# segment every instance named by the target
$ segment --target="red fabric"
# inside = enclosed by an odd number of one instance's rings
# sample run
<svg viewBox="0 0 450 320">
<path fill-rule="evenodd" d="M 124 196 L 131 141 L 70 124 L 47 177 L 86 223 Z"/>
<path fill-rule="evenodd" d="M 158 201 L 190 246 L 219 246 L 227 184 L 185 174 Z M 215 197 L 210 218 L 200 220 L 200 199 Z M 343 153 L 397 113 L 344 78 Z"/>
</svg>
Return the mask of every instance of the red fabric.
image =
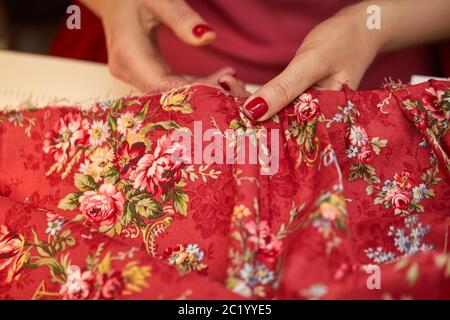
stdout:
<svg viewBox="0 0 450 320">
<path fill-rule="evenodd" d="M 2 299 L 113 299 L 199 298 L 224 299 L 241 297 L 302 299 L 363 298 L 450 298 L 450 256 L 448 247 L 450 220 L 450 165 L 449 156 L 450 82 L 430 82 L 408 88 L 392 84 L 381 91 L 311 91 L 300 96 L 277 117 L 255 128 L 252 145 L 274 133 L 280 142 L 279 147 L 271 139 L 267 149 L 270 155 L 279 152 L 279 168 L 273 175 L 263 175 L 260 170 L 270 164 L 262 157 L 259 164 L 230 164 L 190 162 L 185 157 L 212 145 L 205 138 L 184 149 L 170 138 L 176 132 L 192 133 L 194 138 L 216 128 L 225 145 L 236 146 L 236 140 L 225 129 L 251 134 L 252 127 L 239 111 L 240 101 L 218 88 L 196 85 L 156 95 L 99 102 L 87 108 L 54 106 L 36 110 L 0 112 L 0 295 Z M 380 288 L 369 289 L 368 268 L 380 267 Z"/>
<path fill-rule="evenodd" d="M 304 37 L 313 27 L 345 6 L 355 2 L 351 0 L 319 1 L 272 0 L 266 1 L 251 0 L 241 1 L 213 1 L 193 0 L 189 2 L 193 8 L 199 12 L 218 33 L 218 37 L 214 43 L 207 47 L 192 47 L 183 43 L 164 25 L 158 29 L 158 44 L 163 57 L 176 73 L 203 76 L 208 75 L 221 68 L 228 65 L 236 68 L 242 80 L 252 83 L 265 83 L 282 71 L 290 61 Z M 445 71 L 448 77 L 448 69 L 439 70 L 437 58 L 430 47 L 417 47 L 384 54 L 377 58 L 366 74 L 361 84 L 360 89 L 377 89 L 387 75 L 404 83 L 408 82 L 412 74 L 439 75 Z M 65 57 L 106 62 L 107 57 L 101 22 L 83 6 L 82 13 L 82 21 L 83 27 L 79 30 L 70 30 L 62 28 L 51 49 L 52 54 Z M 443 62 L 448 63 L 449 56 L 442 56 Z M 179 52 L 184 52 L 181 60 Z"/>
<path fill-rule="evenodd" d="M 443 75 L 449 77 L 450 73 L 450 41 L 446 42 L 448 43 L 443 43 L 443 44 L 439 46 L 440 61 L 442 62 Z"/>
<path fill-rule="evenodd" d="M 74 2 L 81 7 L 81 15 L 82 27 L 79 29 L 75 29 L 71 30 L 66 27 L 66 22 L 64 21 L 49 50 L 50 54 L 68 58 L 98 62 L 107 62 L 107 54 L 105 38 L 102 25 L 101 20 L 96 17 L 93 12 L 79 2 Z"/>
</svg>

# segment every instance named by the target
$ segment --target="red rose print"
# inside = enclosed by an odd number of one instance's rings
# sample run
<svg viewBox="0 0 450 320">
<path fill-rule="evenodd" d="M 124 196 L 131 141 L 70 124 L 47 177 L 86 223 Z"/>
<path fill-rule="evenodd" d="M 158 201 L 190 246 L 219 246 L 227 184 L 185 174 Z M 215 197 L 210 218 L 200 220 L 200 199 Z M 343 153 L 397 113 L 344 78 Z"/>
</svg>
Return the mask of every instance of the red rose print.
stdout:
<svg viewBox="0 0 450 320">
<path fill-rule="evenodd" d="M 99 299 L 109 299 L 107 300 L 115 299 L 121 296 L 125 285 L 121 272 L 113 269 L 110 273 L 106 274 L 102 274 L 98 277 L 99 279 L 99 284 L 100 288 L 99 293 Z"/>
<path fill-rule="evenodd" d="M 130 146 L 129 141 L 124 141 L 117 150 L 114 164 L 119 168 L 121 176 L 128 179 L 130 169 L 134 168 L 140 158 L 144 155 L 146 147 L 144 143 L 140 142 L 135 143 Z"/>
</svg>

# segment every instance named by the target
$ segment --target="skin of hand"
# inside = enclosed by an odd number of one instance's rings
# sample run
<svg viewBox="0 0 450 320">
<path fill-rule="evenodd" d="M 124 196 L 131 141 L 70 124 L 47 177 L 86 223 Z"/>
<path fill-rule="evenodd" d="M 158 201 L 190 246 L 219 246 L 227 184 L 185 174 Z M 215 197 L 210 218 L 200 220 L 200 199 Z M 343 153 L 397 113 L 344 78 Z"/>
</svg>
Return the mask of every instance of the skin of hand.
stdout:
<svg viewBox="0 0 450 320">
<path fill-rule="evenodd" d="M 341 15 L 337 15 L 323 22 L 314 28 L 306 37 L 292 60 L 284 71 L 262 87 L 252 95 L 243 92 L 244 84 L 229 76 L 222 76 L 219 80 L 219 84 L 226 90 L 239 97 L 248 97 L 245 104 L 244 111 L 249 119 L 259 121 L 265 121 L 280 111 L 301 93 L 312 86 L 319 89 L 339 90 L 344 82 L 351 87 L 357 87 L 366 69 L 375 57 L 378 50 L 378 41 L 370 42 L 364 35 L 364 31 L 358 31 L 355 19 Z"/>
<path fill-rule="evenodd" d="M 339 90 L 344 82 L 356 90 L 366 70 L 378 53 L 414 44 L 438 40 L 450 35 L 450 25 L 448 17 L 450 13 L 450 5 L 448 0 L 431 0 L 426 2 L 419 0 L 380 0 L 382 1 L 361 2 L 355 5 L 345 8 L 332 17 L 317 25 L 306 37 L 292 60 L 284 71 L 263 86 L 248 98 L 244 104 L 244 111 L 251 120 L 260 122 L 269 119 L 281 110 L 299 95 L 309 88 Z M 382 30 L 369 30 L 366 23 L 367 15 L 367 7 L 373 4 L 379 5 L 381 9 Z M 236 84 L 228 83 L 228 87 L 236 87 Z"/>
<path fill-rule="evenodd" d="M 108 55 L 108 65 L 111 73 L 116 77 L 133 85 L 143 92 L 168 90 L 192 82 L 200 82 L 212 84 L 217 84 L 218 79 L 225 75 L 234 75 L 235 71 L 231 68 L 226 67 L 205 78 L 193 78 L 189 79 L 171 74 L 170 68 L 165 64 L 151 38 L 151 31 L 160 23 L 167 25 L 184 42 L 193 46 L 204 46 L 215 40 L 216 34 L 200 15 L 196 12 L 183 0 L 82 0 L 87 6 L 101 18 L 106 36 Z"/>
</svg>

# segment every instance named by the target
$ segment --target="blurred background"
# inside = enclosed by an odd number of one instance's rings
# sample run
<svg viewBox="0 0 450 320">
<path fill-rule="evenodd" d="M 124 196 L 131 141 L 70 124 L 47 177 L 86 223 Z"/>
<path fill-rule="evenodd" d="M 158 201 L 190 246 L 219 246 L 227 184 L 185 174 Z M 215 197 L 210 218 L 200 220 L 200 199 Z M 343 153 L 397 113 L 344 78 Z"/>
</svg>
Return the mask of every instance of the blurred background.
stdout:
<svg viewBox="0 0 450 320">
<path fill-rule="evenodd" d="M 53 56 L 104 63 L 108 62 L 106 44 L 101 21 L 90 11 L 75 0 L 0 0 L 0 49 L 40 54 L 49 54 Z M 218 27 L 231 32 L 232 36 L 219 38 L 209 46 L 200 48 L 188 46 L 177 39 L 167 27 L 162 26 L 155 30 L 156 39 L 162 56 L 175 73 L 199 76 L 205 76 L 226 65 L 234 67 L 244 82 L 262 84 L 268 81 L 281 72 L 290 59 L 290 52 L 294 53 L 298 43 L 294 41 L 281 42 L 276 39 L 261 41 L 260 34 L 248 36 L 247 30 L 252 30 L 253 26 L 249 25 L 249 29 L 227 28 L 234 25 L 227 12 L 223 13 L 211 5 L 210 17 Z M 404 49 L 379 55 L 368 70 L 359 89 L 378 89 L 387 77 L 407 83 L 413 74 L 443 77 L 450 76 L 450 40 Z M 292 28 L 293 32 L 300 33 L 294 37 L 303 37 L 313 25 L 323 20 L 323 15 L 328 14 L 349 0 L 332 1 L 328 0 L 271 0 L 280 2 L 305 3 L 315 4 L 304 8 L 297 5 L 301 14 L 290 21 L 300 21 L 299 26 L 303 29 Z M 67 17 L 67 8 L 74 3 L 80 6 L 83 27 L 78 30 L 69 30 L 65 25 Z M 276 50 L 267 50 L 270 41 L 281 47 Z M 190 5 L 195 4 L 201 8 L 204 0 L 191 0 Z M 241 42 L 246 44 L 245 50 L 235 44 Z M 261 0 L 262 13 L 267 9 Z M 247 0 L 226 0 L 243 3 Z M 273 51 L 282 53 L 273 55 Z M 336 3 L 330 10 L 331 3 Z M 315 3 L 323 5 L 318 7 Z M 236 9 L 236 14 L 241 12 Z"/>
<path fill-rule="evenodd" d="M 66 10 L 71 1 L 67 0 L 0 0 L 0 49 L 7 49 L 35 53 L 47 54 L 50 43 L 55 36 L 61 24 L 66 16 Z"/>
</svg>

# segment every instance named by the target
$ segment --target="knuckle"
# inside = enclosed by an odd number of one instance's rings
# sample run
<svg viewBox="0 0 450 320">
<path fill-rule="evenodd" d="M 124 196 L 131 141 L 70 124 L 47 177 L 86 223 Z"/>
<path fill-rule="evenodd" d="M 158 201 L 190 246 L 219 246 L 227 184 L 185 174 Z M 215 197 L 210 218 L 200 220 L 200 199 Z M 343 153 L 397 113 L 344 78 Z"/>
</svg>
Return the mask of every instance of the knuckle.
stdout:
<svg viewBox="0 0 450 320">
<path fill-rule="evenodd" d="M 294 91 L 294 85 L 290 82 L 286 80 L 281 80 L 281 79 L 273 84 L 273 96 L 278 100 L 283 102 L 284 103 L 288 103 L 292 98 L 292 94 Z"/>
<path fill-rule="evenodd" d="M 109 49 L 108 54 L 109 52 L 109 61 L 110 65 L 114 67 L 119 69 L 124 66 L 126 65 L 127 60 L 125 52 L 122 48 L 121 46 L 116 45 L 112 45 Z"/>
<path fill-rule="evenodd" d="M 113 75 L 117 77 L 122 78 L 124 68 L 125 68 L 126 64 L 126 60 L 127 60 L 122 50 L 113 49 L 109 51 L 108 66 L 111 73 Z"/>
<path fill-rule="evenodd" d="M 189 24 L 189 23 L 192 19 L 192 13 L 187 10 L 177 10 L 179 11 L 174 14 L 173 26 L 178 28 L 183 27 Z"/>
<path fill-rule="evenodd" d="M 331 70 L 333 66 L 332 62 L 330 58 L 330 54 L 321 50 L 305 50 L 298 53 L 296 57 L 297 61 L 303 65 L 309 67 L 309 71 L 323 73 Z"/>
<path fill-rule="evenodd" d="M 111 62 L 108 63 L 108 67 L 111 74 L 116 77 L 119 78 L 121 78 L 121 73 L 122 75 L 121 69 L 117 64 L 111 61 Z"/>
</svg>

